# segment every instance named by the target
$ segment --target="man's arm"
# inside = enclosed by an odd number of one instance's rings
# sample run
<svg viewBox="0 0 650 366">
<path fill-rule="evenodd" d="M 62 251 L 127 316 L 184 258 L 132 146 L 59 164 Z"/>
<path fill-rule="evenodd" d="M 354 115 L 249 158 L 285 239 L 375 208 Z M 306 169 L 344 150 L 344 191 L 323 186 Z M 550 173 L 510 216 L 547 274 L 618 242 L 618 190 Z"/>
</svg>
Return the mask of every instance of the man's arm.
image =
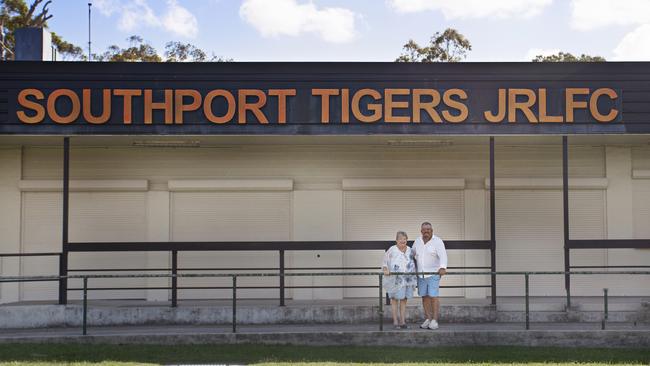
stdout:
<svg viewBox="0 0 650 366">
<path fill-rule="evenodd" d="M 440 268 L 438 272 L 441 276 L 446 274 L 446 270 L 448 265 L 448 259 L 445 246 L 444 247 L 444 243 L 441 239 L 436 247 L 436 251 L 438 256 L 440 260 Z"/>
</svg>

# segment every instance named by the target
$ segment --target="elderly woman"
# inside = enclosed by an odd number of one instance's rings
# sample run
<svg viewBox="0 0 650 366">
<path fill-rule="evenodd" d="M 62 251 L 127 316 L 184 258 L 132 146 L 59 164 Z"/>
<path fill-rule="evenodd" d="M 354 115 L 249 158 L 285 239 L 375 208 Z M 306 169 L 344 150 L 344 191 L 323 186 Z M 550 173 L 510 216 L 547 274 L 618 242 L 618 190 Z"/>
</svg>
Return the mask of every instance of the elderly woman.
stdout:
<svg viewBox="0 0 650 366">
<path fill-rule="evenodd" d="M 396 235 L 396 245 L 391 246 L 384 255 L 382 267 L 385 276 L 384 277 L 383 285 L 391 300 L 393 322 L 395 329 L 403 329 L 408 328 L 405 317 L 407 300 L 412 297 L 416 286 L 416 275 L 391 275 L 391 273 L 415 273 L 415 265 L 411 249 L 407 244 L 408 237 L 406 233 L 402 231 L 398 231 Z"/>
</svg>

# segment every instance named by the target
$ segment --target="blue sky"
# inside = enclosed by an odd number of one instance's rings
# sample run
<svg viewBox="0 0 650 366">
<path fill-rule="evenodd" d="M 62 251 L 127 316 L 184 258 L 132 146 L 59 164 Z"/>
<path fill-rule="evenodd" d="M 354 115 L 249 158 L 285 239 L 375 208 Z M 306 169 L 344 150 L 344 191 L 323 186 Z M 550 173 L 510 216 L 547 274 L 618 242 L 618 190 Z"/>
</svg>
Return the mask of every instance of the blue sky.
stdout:
<svg viewBox="0 0 650 366">
<path fill-rule="evenodd" d="M 148 41 L 162 54 L 165 43 L 172 40 L 192 43 L 208 52 L 240 61 L 393 61 L 401 52 L 402 45 L 412 38 L 423 45 L 434 32 L 450 27 L 457 29 L 471 41 L 473 48 L 466 61 L 527 61 L 535 54 L 561 51 L 604 56 L 607 60 L 650 60 L 650 0 L 348 0 L 90 0 L 93 4 L 92 27 L 94 52 L 103 52 L 110 44 L 127 45 L 126 37 L 136 34 Z M 49 23 L 51 30 L 87 50 L 87 0 L 54 0 L 50 7 L 53 17 Z"/>
</svg>

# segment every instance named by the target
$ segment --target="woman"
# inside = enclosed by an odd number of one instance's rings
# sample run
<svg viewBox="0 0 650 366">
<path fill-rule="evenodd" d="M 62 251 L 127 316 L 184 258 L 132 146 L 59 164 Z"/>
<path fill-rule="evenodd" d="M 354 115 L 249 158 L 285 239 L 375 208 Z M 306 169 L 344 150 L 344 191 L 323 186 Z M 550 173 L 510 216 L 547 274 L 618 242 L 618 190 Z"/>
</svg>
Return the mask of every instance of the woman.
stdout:
<svg viewBox="0 0 650 366">
<path fill-rule="evenodd" d="M 407 300 L 412 298 L 416 285 L 416 275 L 391 275 L 391 273 L 415 273 L 415 265 L 411 249 L 407 244 L 408 237 L 406 233 L 402 231 L 398 231 L 396 235 L 396 245 L 391 246 L 386 252 L 384 256 L 382 268 L 385 275 L 383 285 L 391 300 L 393 323 L 395 329 L 403 329 L 408 328 L 405 317 Z"/>
</svg>

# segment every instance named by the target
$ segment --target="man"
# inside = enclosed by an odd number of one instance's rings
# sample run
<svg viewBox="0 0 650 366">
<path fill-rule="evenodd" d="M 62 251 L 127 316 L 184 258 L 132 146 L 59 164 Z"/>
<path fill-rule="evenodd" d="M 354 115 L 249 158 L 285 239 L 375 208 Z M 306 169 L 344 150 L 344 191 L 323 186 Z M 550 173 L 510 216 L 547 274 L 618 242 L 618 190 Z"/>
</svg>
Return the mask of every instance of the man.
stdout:
<svg viewBox="0 0 650 366">
<path fill-rule="evenodd" d="M 416 239 L 413 245 L 413 250 L 417 265 L 418 277 L 418 292 L 421 297 L 426 319 L 420 327 L 424 329 L 437 329 L 439 316 L 439 286 L 441 276 L 445 275 L 448 261 L 444 242 L 438 237 L 433 235 L 433 230 L 432 226 L 428 221 L 421 224 L 421 236 Z"/>
</svg>

